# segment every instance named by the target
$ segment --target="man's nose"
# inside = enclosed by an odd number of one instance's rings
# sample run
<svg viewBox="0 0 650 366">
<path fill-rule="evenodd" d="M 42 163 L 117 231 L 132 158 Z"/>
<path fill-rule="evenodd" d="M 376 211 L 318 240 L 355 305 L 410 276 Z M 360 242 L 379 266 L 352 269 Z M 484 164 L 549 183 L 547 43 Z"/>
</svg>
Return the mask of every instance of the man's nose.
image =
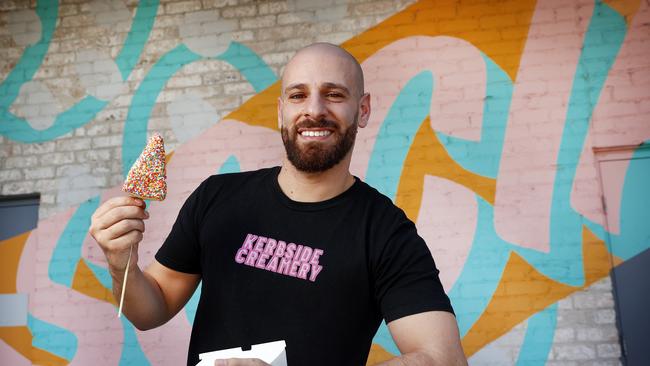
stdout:
<svg viewBox="0 0 650 366">
<path fill-rule="evenodd" d="M 318 119 L 324 116 L 326 112 L 325 102 L 320 95 L 311 95 L 308 100 L 305 107 L 304 113 L 305 115 L 314 119 Z"/>
</svg>

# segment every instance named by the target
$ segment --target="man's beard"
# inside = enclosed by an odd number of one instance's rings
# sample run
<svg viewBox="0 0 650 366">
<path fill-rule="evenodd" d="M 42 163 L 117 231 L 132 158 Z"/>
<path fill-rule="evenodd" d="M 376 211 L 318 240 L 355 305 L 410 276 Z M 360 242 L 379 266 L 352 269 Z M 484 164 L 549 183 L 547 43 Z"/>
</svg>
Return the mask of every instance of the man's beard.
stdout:
<svg viewBox="0 0 650 366">
<path fill-rule="evenodd" d="M 334 122 L 326 120 L 317 121 L 313 120 L 306 120 L 296 124 L 290 131 L 283 125 L 281 128 L 281 133 L 288 159 L 298 170 L 309 173 L 323 172 L 333 167 L 343 160 L 348 153 L 353 147 L 358 128 L 358 117 L 355 116 L 353 123 L 342 133 Z M 317 141 L 305 143 L 299 146 L 297 141 L 299 128 L 329 128 L 333 129 L 331 137 L 337 138 L 334 144 L 327 144 Z"/>
</svg>

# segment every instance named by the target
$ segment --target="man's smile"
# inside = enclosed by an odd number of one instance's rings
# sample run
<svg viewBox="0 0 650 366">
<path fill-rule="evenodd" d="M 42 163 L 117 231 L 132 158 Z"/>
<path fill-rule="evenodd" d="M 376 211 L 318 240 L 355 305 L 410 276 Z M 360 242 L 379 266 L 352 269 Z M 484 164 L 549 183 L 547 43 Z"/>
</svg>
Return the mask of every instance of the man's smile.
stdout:
<svg viewBox="0 0 650 366">
<path fill-rule="evenodd" d="M 328 129 L 317 129 L 319 128 L 313 129 L 302 128 L 298 130 L 298 134 L 304 139 L 311 141 L 318 141 L 327 139 L 328 137 L 332 135 L 333 131 Z"/>
</svg>

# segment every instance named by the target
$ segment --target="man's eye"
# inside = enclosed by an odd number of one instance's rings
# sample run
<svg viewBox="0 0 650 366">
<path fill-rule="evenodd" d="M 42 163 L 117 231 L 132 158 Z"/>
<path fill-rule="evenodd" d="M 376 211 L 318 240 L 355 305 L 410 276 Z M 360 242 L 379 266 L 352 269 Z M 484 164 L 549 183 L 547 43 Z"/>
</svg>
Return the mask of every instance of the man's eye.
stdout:
<svg viewBox="0 0 650 366">
<path fill-rule="evenodd" d="M 293 94 L 289 95 L 289 99 L 302 99 L 306 96 L 304 94 L 300 93 L 295 93 L 297 94 Z"/>
<path fill-rule="evenodd" d="M 328 93 L 327 92 L 327 97 L 332 98 L 341 98 L 345 97 L 340 93 L 332 92 Z"/>
</svg>

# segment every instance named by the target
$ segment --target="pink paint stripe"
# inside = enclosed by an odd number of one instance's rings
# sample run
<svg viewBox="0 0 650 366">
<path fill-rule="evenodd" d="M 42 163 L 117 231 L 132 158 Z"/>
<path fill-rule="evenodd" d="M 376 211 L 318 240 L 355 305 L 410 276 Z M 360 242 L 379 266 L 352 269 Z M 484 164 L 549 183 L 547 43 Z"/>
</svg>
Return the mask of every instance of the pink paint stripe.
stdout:
<svg viewBox="0 0 650 366">
<path fill-rule="evenodd" d="M 596 163 L 593 151 L 593 146 L 591 140 L 591 136 L 587 136 L 583 150 L 576 171 L 576 175 L 573 183 L 571 195 L 571 205 L 574 210 L 593 222 L 601 225 L 605 225 L 605 218 L 602 204 L 600 198 L 602 194 L 600 187 L 599 178 L 596 167 Z"/>
<path fill-rule="evenodd" d="M 437 177 L 427 175 L 424 180 L 421 207 L 416 223 L 419 233 L 425 240 L 440 271 L 440 277 L 446 292 L 450 290 L 460 274 L 464 266 L 473 242 L 478 219 L 478 204 L 474 192 L 452 181 Z"/>
<path fill-rule="evenodd" d="M 564 125 L 573 78 L 587 26 L 593 10 L 593 0 L 584 0 L 568 3 L 562 0 L 546 0 L 538 2 L 532 22 L 515 84 L 498 177 L 495 204 L 495 229 L 504 240 L 517 245 L 549 252 L 551 203 L 556 171 L 555 167 Z M 565 7 L 578 8 L 573 19 L 566 21 L 549 20 L 549 14 L 562 13 Z"/>
</svg>

